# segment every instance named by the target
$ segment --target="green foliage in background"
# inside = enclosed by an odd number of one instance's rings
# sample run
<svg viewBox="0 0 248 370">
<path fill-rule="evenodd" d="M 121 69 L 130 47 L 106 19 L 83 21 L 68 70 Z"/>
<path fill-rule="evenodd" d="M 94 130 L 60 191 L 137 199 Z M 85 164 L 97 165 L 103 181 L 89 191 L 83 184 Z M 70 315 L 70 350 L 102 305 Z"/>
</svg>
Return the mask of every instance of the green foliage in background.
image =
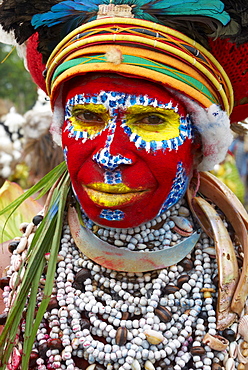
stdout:
<svg viewBox="0 0 248 370">
<path fill-rule="evenodd" d="M 2 62 L 11 50 L 13 47 L 0 43 L 0 86 L 0 98 L 10 100 L 16 108 L 17 112 L 21 114 L 32 108 L 37 98 L 37 88 L 31 78 L 29 74 L 25 69 L 23 62 L 23 60 L 18 57 L 16 50 L 13 51 L 4 62 Z"/>
</svg>

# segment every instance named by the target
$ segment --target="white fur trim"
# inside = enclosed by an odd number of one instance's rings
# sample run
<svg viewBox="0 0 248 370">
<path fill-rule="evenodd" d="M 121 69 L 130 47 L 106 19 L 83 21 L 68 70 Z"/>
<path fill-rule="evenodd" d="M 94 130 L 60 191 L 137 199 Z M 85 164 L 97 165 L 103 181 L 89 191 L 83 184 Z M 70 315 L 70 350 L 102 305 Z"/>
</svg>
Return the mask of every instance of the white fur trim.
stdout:
<svg viewBox="0 0 248 370">
<path fill-rule="evenodd" d="M 205 126 L 202 122 L 198 123 L 194 122 L 200 133 L 202 138 L 203 146 L 203 154 L 204 158 L 198 167 L 198 171 L 208 171 L 213 169 L 215 165 L 220 163 L 225 159 L 228 149 L 231 144 L 233 140 L 233 135 L 230 128 L 230 121 L 228 116 L 226 112 L 222 111 L 218 106 L 212 104 L 206 111 L 208 122 L 205 123 Z"/>
<path fill-rule="evenodd" d="M 61 137 L 62 131 L 61 129 L 64 122 L 64 109 L 62 106 L 62 98 L 61 100 L 62 91 L 63 89 L 62 88 L 60 94 L 55 103 L 53 114 L 52 123 L 50 128 L 50 132 L 52 136 L 54 141 L 58 146 L 62 146 L 62 141 Z"/>
<path fill-rule="evenodd" d="M 184 95 L 170 89 L 185 105 L 194 125 L 197 129 L 201 136 L 202 146 L 203 160 L 198 166 L 198 171 L 209 171 L 213 169 L 215 165 L 220 163 L 224 160 L 229 147 L 233 140 L 233 135 L 230 126 L 230 121 L 226 112 L 221 110 L 220 107 L 214 104 L 205 109 L 197 103 Z"/>
</svg>

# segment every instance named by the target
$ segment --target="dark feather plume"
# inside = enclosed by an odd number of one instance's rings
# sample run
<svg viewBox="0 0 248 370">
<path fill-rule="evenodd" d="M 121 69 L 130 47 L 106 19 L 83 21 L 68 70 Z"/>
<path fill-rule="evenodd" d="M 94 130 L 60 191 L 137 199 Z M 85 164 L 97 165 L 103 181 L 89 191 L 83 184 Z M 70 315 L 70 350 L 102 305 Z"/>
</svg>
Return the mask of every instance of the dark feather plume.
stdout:
<svg viewBox="0 0 248 370">
<path fill-rule="evenodd" d="M 26 0 L 3 0 L 3 1 L 0 7 L 0 23 L 5 31 L 9 32 L 13 30 L 15 34 L 16 40 L 20 45 L 25 41 L 35 32 L 33 27 L 31 24 L 31 20 L 34 14 L 48 12 L 52 6 L 60 2 L 60 0 L 32 0 L 34 1 Z"/>
<path fill-rule="evenodd" d="M 226 10 L 234 21 L 238 24 L 239 24 L 239 31 L 237 34 L 230 37 L 231 41 L 239 45 L 248 42 L 248 1 L 246 0 L 222 0 L 225 5 Z"/>
</svg>

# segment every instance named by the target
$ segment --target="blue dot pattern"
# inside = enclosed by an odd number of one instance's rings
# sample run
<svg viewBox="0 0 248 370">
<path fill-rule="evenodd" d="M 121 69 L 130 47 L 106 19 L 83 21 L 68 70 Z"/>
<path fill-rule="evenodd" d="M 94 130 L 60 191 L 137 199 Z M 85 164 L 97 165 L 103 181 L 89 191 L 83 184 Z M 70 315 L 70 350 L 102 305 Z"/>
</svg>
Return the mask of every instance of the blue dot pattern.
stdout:
<svg viewBox="0 0 248 370">
<path fill-rule="evenodd" d="M 107 184 L 118 184 L 122 183 L 122 175 L 120 170 L 115 170 L 117 171 L 105 171 L 104 176 L 104 182 Z"/>
<path fill-rule="evenodd" d="M 189 180 L 185 170 L 182 164 L 182 162 L 179 162 L 177 168 L 177 172 L 174 180 L 172 186 L 171 190 L 158 215 L 160 215 L 166 211 L 179 201 L 184 195 L 188 186 L 188 182 Z"/>
<path fill-rule="evenodd" d="M 79 94 L 68 100 L 65 107 L 65 119 L 67 123 L 65 130 L 69 132 L 69 137 L 73 137 L 77 140 L 81 139 L 84 143 L 86 139 L 93 139 L 100 134 L 105 130 L 109 128 L 109 124 L 103 129 L 94 135 L 90 135 L 87 130 L 83 131 L 81 130 L 79 131 L 75 129 L 71 121 L 73 110 L 74 105 L 81 105 L 93 103 L 94 104 L 99 104 L 104 105 L 109 112 L 111 117 L 113 118 L 117 115 L 116 110 L 117 107 L 125 110 L 129 94 L 114 92 L 108 92 L 102 91 L 98 94 L 92 94 L 94 95 L 86 94 Z"/>
<path fill-rule="evenodd" d="M 113 118 L 109 128 L 109 133 L 106 140 L 105 147 L 93 156 L 93 160 L 102 166 L 104 169 L 112 171 L 116 169 L 118 167 L 123 164 L 125 165 L 130 164 L 132 164 L 132 160 L 122 156 L 123 155 L 117 154 L 119 155 L 112 155 L 110 152 L 110 147 L 113 140 L 116 127 L 115 118 Z"/>
<path fill-rule="evenodd" d="M 125 214 L 120 210 L 115 210 L 103 209 L 100 214 L 100 218 L 102 218 L 111 221 L 119 221 L 124 219 Z"/>
<path fill-rule="evenodd" d="M 101 91 L 98 95 L 80 94 L 75 96 L 67 101 L 65 108 L 65 118 L 68 124 L 64 130 L 69 132 L 69 137 L 73 137 L 77 140 L 81 139 L 84 143 L 86 139 L 92 139 L 101 134 L 105 129 L 109 130 L 109 134 L 106 143 L 105 147 L 108 148 L 112 142 L 115 129 L 115 123 L 118 113 L 118 109 L 124 110 L 133 105 L 137 105 L 150 106 L 173 110 L 178 113 L 178 107 L 173 105 L 171 101 L 168 103 L 161 103 L 156 99 L 150 98 L 146 95 L 141 95 L 137 96 L 119 92 L 111 92 Z M 104 129 L 93 135 L 91 135 L 86 131 L 76 131 L 70 120 L 72 116 L 72 108 L 78 104 L 86 104 L 91 103 L 104 105 L 111 117 L 110 121 Z M 192 138 L 193 134 L 191 121 L 189 115 L 184 116 L 186 117 L 180 116 L 179 136 L 168 140 L 154 141 L 148 142 L 144 140 L 127 126 L 125 119 L 122 119 L 121 127 L 128 136 L 130 141 L 135 143 L 135 146 L 139 149 L 144 149 L 148 152 L 155 152 L 158 150 L 177 150 L 179 146 L 183 144 L 186 138 Z M 116 163 L 125 164 L 130 164 L 126 157 L 123 162 L 123 156 L 111 158 L 106 151 L 103 155 L 94 157 L 96 160 L 100 160 L 100 164 L 105 163 L 106 166 L 113 166 L 112 170 L 117 167 Z"/>
<path fill-rule="evenodd" d="M 64 131 L 68 131 L 68 136 L 83 142 L 93 139 L 107 129 L 107 138 L 104 147 L 92 157 L 94 160 L 105 169 L 104 178 L 105 183 L 110 184 L 115 184 L 122 183 L 122 178 L 121 171 L 116 168 L 121 165 L 128 165 L 132 164 L 132 160 L 119 154 L 115 155 L 111 154 L 110 148 L 113 140 L 116 129 L 116 121 L 120 110 L 125 111 L 129 106 L 136 105 L 150 106 L 173 110 L 178 113 L 178 107 L 173 105 L 171 101 L 165 104 L 157 101 L 157 99 L 152 99 L 145 95 L 141 95 L 137 96 L 119 92 L 109 92 L 103 91 L 96 95 L 82 94 L 76 95 L 67 102 L 65 109 L 65 117 L 67 124 Z M 179 136 L 168 140 L 155 141 L 155 140 L 148 142 L 134 132 L 127 126 L 125 118 L 121 118 L 122 120 L 121 126 L 130 141 L 134 143 L 137 149 L 143 149 L 154 154 L 158 150 L 177 150 L 180 145 L 182 145 L 187 138 L 191 139 L 193 136 L 193 129 L 190 118 L 187 114 L 185 117 L 180 116 Z M 87 131 L 76 131 L 71 121 L 73 107 L 76 105 L 89 103 L 100 104 L 105 106 L 111 117 L 109 121 L 103 129 L 94 135 L 90 135 Z M 159 215 L 167 210 L 176 203 L 184 195 L 188 185 L 188 178 L 181 162 L 177 168 L 177 173 L 172 185 L 171 191 L 160 210 Z M 120 210 L 115 210 L 103 209 L 100 214 L 101 218 L 112 221 L 123 220 L 125 214 Z"/>
<path fill-rule="evenodd" d="M 131 142 L 134 142 L 135 146 L 139 149 L 144 149 L 148 152 L 155 152 L 160 149 L 164 151 L 167 149 L 170 150 L 177 150 L 179 146 L 183 144 L 187 138 L 191 139 L 193 137 L 193 133 L 192 124 L 189 116 L 187 115 L 186 117 L 180 116 L 179 135 L 180 136 L 167 140 L 155 141 L 153 140 L 149 142 L 145 141 L 140 136 L 135 133 L 132 133 L 131 128 L 126 125 L 126 121 L 124 118 L 121 126 L 124 130 L 124 132 L 128 135 Z M 172 109 L 176 111 L 176 107 L 170 109 Z M 161 107 L 161 103 L 157 106 Z"/>
<path fill-rule="evenodd" d="M 67 158 L 68 148 L 66 147 L 64 147 L 63 152 L 64 157 L 67 164 Z"/>
</svg>

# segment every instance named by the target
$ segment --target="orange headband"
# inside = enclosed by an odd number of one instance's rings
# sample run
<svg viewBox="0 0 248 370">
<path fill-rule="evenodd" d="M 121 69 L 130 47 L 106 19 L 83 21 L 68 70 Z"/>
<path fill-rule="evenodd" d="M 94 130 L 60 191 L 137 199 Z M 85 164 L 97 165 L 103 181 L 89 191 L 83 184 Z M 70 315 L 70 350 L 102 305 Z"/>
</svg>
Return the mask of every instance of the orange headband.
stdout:
<svg viewBox="0 0 248 370">
<path fill-rule="evenodd" d="M 164 84 L 187 95 L 204 107 L 208 107 L 214 103 L 220 106 L 230 114 L 233 107 L 233 93 L 230 81 L 222 67 L 212 55 L 203 47 L 181 33 L 170 28 L 147 21 L 128 18 L 106 18 L 90 22 L 78 28 L 65 37 L 55 49 L 48 60 L 46 81 L 47 89 L 53 107 L 60 88 L 63 82 L 80 74 L 91 72 L 119 73 L 134 77 L 142 77 L 149 80 Z M 120 52 L 122 58 L 117 65 L 107 60 L 105 55 L 112 47 L 116 47 Z"/>
</svg>

